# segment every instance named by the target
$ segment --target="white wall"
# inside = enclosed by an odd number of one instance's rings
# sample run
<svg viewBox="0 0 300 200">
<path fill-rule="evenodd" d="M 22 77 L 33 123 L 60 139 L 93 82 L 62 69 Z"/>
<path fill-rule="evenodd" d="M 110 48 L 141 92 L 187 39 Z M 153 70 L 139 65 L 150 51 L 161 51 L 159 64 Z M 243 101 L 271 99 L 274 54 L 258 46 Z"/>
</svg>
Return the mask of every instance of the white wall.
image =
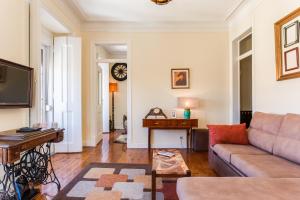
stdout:
<svg viewBox="0 0 300 200">
<path fill-rule="evenodd" d="M 29 35 L 28 31 L 29 11 L 28 3 L 26 1 L 14 0 L 0 0 L 0 25 L 1 29 L 0 34 L 0 58 L 25 65 L 29 66 L 29 50 L 28 39 Z M 10 129 L 23 127 L 28 125 L 28 121 L 29 113 L 28 109 L 0 109 L 0 131 Z"/>
<path fill-rule="evenodd" d="M 175 33 L 165 32 L 157 32 L 147 33 L 143 32 L 133 33 L 91 32 L 83 32 L 83 65 L 85 70 L 83 72 L 83 93 L 84 101 L 87 102 L 91 95 L 89 89 L 90 85 L 90 56 L 91 44 L 96 41 L 102 41 L 108 43 L 130 43 L 128 58 L 131 76 L 127 77 L 131 80 L 132 118 L 132 127 L 131 138 L 128 142 L 129 147 L 147 147 L 147 129 L 142 127 L 142 120 L 152 107 L 160 106 L 169 117 L 171 112 L 176 106 L 176 101 L 178 96 L 189 96 L 198 97 L 201 101 L 201 108 L 197 111 L 192 112 L 193 117 L 199 118 L 199 127 L 205 127 L 207 123 L 226 123 L 229 119 L 229 95 L 228 75 L 229 71 L 228 66 L 229 61 L 228 36 L 227 32 L 203 32 L 187 33 L 179 32 Z M 172 90 L 170 77 L 171 73 L 171 68 L 181 68 L 186 67 L 190 68 L 191 74 L 191 89 L 185 90 Z M 181 147 L 180 140 L 181 135 L 185 136 L 184 132 L 180 131 L 175 131 L 171 134 L 160 131 L 160 134 L 155 134 L 154 141 L 156 147 Z M 89 118 L 89 103 L 84 104 L 85 109 L 84 118 Z M 89 131 L 89 123 L 84 123 L 84 129 Z M 91 136 L 89 132 L 85 131 L 85 137 L 90 138 Z"/>
<path fill-rule="evenodd" d="M 109 70 L 110 78 L 110 82 L 117 82 L 118 86 L 118 90 L 114 95 L 115 104 L 114 109 L 115 127 L 115 129 L 123 129 L 123 115 L 127 115 L 127 80 L 123 81 L 117 81 L 112 77 L 111 72 L 111 70 L 112 66 L 116 63 L 111 63 L 110 66 Z M 112 94 L 110 92 L 110 104 L 109 102 L 110 108 L 110 116 L 112 116 L 112 101 L 111 103 L 112 98 Z"/>
<path fill-rule="evenodd" d="M 300 0 L 254 0 L 242 8 L 230 21 L 229 42 L 230 40 L 230 52 L 232 47 L 232 41 L 247 30 L 252 27 L 253 33 L 253 49 L 254 53 L 253 60 L 253 111 L 259 111 L 277 113 L 285 113 L 289 112 L 296 113 L 300 113 L 300 108 L 299 104 L 300 100 L 300 92 L 299 92 L 300 78 L 283 81 L 276 81 L 275 47 L 274 30 L 274 23 L 282 18 L 300 6 Z M 232 59 L 229 64 L 232 71 Z M 231 81 L 231 83 L 231 89 L 233 86 Z"/>
</svg>

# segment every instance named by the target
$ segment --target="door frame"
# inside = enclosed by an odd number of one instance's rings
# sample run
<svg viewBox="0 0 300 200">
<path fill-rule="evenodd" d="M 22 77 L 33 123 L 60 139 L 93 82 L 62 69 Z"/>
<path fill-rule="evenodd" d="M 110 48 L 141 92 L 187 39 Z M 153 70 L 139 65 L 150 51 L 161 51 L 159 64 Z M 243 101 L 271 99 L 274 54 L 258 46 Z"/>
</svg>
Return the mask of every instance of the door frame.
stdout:
<svg viewBox="0 0 300 200">
<path fill-rule="evenodd" d="M 95 75 L 96 73 L 97 67 L 96 63 L 100 61 L 96 57 L 96 45 L 123 44 L 127 45 L 127 59 L 102 59 L 101 62 L 114 61 L 112 62 L 121 61 L 123 62 L 126 61 L 128 67 L 127 72 L 127 133 L 128 131 L 127 138 L 127 147 L 131 148 L 132 144 L 132 93 L 131 86 L 132 82 L 131 75 L 131 40 L 94 40 L 90 42 L 90 78 L 89 83 L 90 85 L 89 90 L 90 94 L 89 105 L 89 131 L 88 131 L 91 135 L 90 139 L 85 141 L 85 146 L 91 146 L 95 147 L 101 140 L 103 138 L 99 137 L 97 139 L 97 128 L 96 121 L 97 113 L 95 109 L 97 105 L 97 80 Z"/>
<path fill-rule="evenodd" d="M 253 63 L 254 57 L 254 35 L 251 27 L 249 29 L 232 41 L 232 72 L 231 70 L 232 83 L 231 87 L 232 91 L 230 104 L 231 110 L 231 119 L 230 119 L 232 123 L 240 123 L 240 61 L 245 58 L 252 56 L 252 111 L 254 108 L 254 61 Z M 247 36 L 252 35 L 252 50 L 249 51 L 241 55 L 239 55 L 239 50 L 240 52 L 239 45 L 240 41 L 247 37 Z"/>
<path fill-rule="evenodd" d="M 43 55 L 43 59 L 45 59 L 46 58 L 48 62 L 47 66 L 43 66 L 41 62 L 40 72 L 40 83 L 41 94 L 39 98 L 40 100 L 40 118 L 41 116 L 40 122 L 43 123 L 49 124 L 46 119 L 48 114 L 47 112 L 52 112 L 52 122 L 54 117 L 53 108 L 53 92 L 54 94 L 53 85 L 53 77 L 54 79 L 53 72 L 54 72 L 53 67 L 53 45 L 51 42 L 51 45 L 48 45 L 42 44 L 42 50 L 46 49 L 46 53 L 48 50 L 49 55 Z M 48 96 L 48 104 L 52 107 L 51 111 L 47 111 L 46 106 L 46 100 L 45 96 Z M 47 80 L 43 80 L 48 76 L 48 81 L 47 85 L 43 85 L 46 81 Z M 42 92 L 41 93 L 42 90 L 46 90 Z M 41 96 L 46 95 L 43 97 Z M 42 62 L 43 60 L 40 61 Z"/>
</svg>

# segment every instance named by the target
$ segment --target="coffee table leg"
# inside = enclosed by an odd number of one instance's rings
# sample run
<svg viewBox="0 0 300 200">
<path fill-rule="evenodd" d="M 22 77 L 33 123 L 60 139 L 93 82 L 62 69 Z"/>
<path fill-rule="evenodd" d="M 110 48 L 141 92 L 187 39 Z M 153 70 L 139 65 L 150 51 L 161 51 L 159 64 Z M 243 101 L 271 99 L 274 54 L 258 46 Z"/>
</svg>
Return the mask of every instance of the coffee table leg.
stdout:
<svg viewBox="0 0 300 200">
<path fill-rule="evenodd" d="M 156 200 L 156 172 L 154 169 L 152 172 L 152 194 L 151 197 L 152 195 L 152 200 Z"/>
</svg>

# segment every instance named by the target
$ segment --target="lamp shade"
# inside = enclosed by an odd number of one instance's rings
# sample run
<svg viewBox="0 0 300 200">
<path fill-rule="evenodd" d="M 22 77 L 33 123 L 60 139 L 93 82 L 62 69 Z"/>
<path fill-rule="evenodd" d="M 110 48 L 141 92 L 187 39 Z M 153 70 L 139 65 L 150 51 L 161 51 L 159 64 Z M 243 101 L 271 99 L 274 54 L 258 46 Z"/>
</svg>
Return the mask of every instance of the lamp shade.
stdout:
<svg viewBox="0 0 300 200">
<path fill-rule="evenodd" d="M 186 97 L 179 97 L 177 100 L 178 108 L 191 109 L 195 109 L 199 107 L 199 100 L 198 98 Z"/>
<path fill-rule="evenodd" d="M 118 87 L 117 83 L 109 83 L 109 91 L 112 92 L 117 92 L 118 88 Z"/>
</svg>

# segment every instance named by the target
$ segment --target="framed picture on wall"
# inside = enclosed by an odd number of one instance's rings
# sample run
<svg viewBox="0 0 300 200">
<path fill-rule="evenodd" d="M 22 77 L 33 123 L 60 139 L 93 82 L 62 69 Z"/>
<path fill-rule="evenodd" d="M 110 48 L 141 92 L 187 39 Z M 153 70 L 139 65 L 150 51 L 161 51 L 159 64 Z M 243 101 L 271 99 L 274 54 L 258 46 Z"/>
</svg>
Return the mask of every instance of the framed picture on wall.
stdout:
<svg viewBox="0 0 300 200">
<path fill-rule="evenodd" d="M 284 27 L 284 47 L 286 48 L 290 46 L 298 43 L 299 41 L 299 25 L 298 21 L 295 21 L 291 23 Z"/>
<path fill-rule="evenodd" d="M 298 9 L 289 14 L 275 23 L 274 27 L 275 29 L 275 40 L 276 62 L 276 77 L 278 81 L 295 78 L 300 78 L 300 65 L 299 67 L 300 59 L 299 61 L 300 56 L 299 52 L 300 46 L 300 7 Z"/>
<path fill-rule="evenodd" d="M 187 68 L 183 68 L 181 69 L 171 69 L 171 83 L 172 89 L 189 89 L 190 87 L 190 78 L 189 69 Z"/>
<path fill-rule="evenodd" d="M 299 48 L 297 47 L 294 48 L 289 50 L 284 53 L 284 60 L 285 72 L 291 71 L 299 69 Z"/>
</svg>

